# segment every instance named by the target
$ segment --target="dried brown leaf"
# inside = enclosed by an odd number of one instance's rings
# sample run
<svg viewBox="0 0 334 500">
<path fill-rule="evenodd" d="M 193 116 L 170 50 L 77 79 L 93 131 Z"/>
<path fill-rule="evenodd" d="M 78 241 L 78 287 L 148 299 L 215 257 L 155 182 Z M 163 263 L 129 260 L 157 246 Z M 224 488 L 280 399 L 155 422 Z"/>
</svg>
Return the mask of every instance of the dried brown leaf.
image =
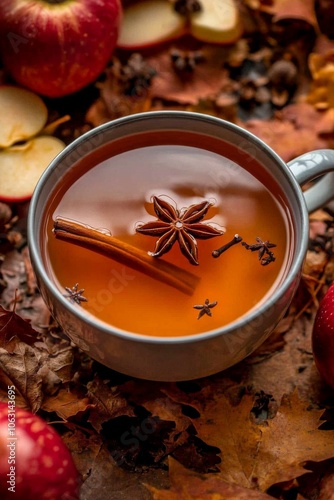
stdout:
<svg viewBox="0 0 334 500">
<path fill-rule="evenodd" d="M 263 120 L 253 120 L 246 123 L 244 127 L 261 139 L 275 151 L 285 161 L 289 161 L 308 151 L 324 147 L 324 143 L 318 136 L 314 129 L 302 128 L 303 129 L 297 128 L 294 124 L 286 120 L 272 119 L 267 121 Z"/>
<path fill-rule="evenodd" d="M 202 100 L 214 100 L 223 88 L 227 78 L 227 74 L 223 67 L 223 52 L 211 47 L 205 47 L 203 50 L 204 61 L 197 65 L 193 72 L 186 73 L 179 73 L 173 67 L 170 51 L 166 50 L 148 59 L 151 65 L 157 69 L 157 74 L 153 81 L 150 89 L 150 93 L 152 97 L 174 102 L 185 105 L 196 105 Z"/>
<path fill-rule="evenodd" d="M 268 500 L 272 497 L 260 492 L 244 488 L 240 486 L 226 482 L 218 476 L 214 474 L 208 475 L 202 475 L 189 470 L 173 459 L 169 457 L 169 475 L 171 483 L 171 487 L 164 490 L 147 485 L 153 496 L 153 500 L 246 500 Z"/>
<path fill-rule="evenodd" d="M 5 348 L 0 348 L 0 386 L 7 385 L 14 385 L 16 389 L 24 399 L 31 410 L 36 413 L 39 409 L 43 398 L 42 387 L 42 376 L 38 373 L 39 367 L 39 363 L 35 352 L 33 348 L 23 342 L 17 342 L 10 354 Z"/>
<path fill-rule="evenodd" d="M 286 106 L 276 117 L 269 120 L 251 120 L 241 125 L 256 135 L 263 140 L 277 152 L 285 161 L 289 161 L 310 150 L 328 147 L 326 135 L 334 129 L 334 113 L 330 110 L 323 112 L 316 109 L 311 104 L 304 102 L 300 102 Z"/>
<path fill-rule="evenodd" d="M 303 265 L 303 273 L 304 277 L 309 277 L 307 278 L 315 279 L 316 283 L 321 276 L 328 262 L 328 257 L 327 253 L 323 251 L 319 252 L 307 251 L 306 258 Z"/>
<path fill-rule="evenodd" d="M 274 15 L 273 20 L 275 22 L 279 22 L 285 20 L 293 19 L 306 22 L 318 30 L 318 24 L 314 6 L 314 0 L 275 0 L 273 5 L 272 14 Z"/>
<path fill-rule="evenodd" d="M 188 437 L 187 430 L 192 421 L 183 413 L 182 406 L 172 400 L 164 394 L 162 385 L 144 381 L 130 381 L 120 387 L 121 392 L 126 395 L 127 399 L 136 404 L 142 406 L 151 413 L 152 417 L 159 417 L 160 420 L 165 421 L 175 422 L 174 430 L 169 433 L 168 439 L 164 441 L 167 453 L 184 443 Z"/>
<path fill-rule="evenodd" d="M 79 412 L 84 412 L 93 406 L 90 404 L 89 399 L 81 395 L 64 388 L 61 388 L 57 394 L 57 395 L 44 398 L 42 405 L 43 410 L 51 413 L 54 412 L 62 419 L 66 421 L 70 418 L 76 416 Z"/>
<path fill-rule="evenodd" d="M 133 408 L 125 397 L 121 394 L 119 390 L 111 387 L 107 381 L 104 381 L 95 375 L 94 379 L 87 384 L 87 394 L 93 406 L 90 412 L 89 421 L 98 432 L 101 431 L 103 423 L 111 419 L 121 416 L 135 416 Z"/>
<path fill-rule="evenodd" d="M 78 429 L 73 430 L 75 431 L 67 432 L 61 435 L 64 442 L 69 449 L 71 453 L 77 468 L 83 479 L 84 480 L 89 477 L 93 468 L 96 467 L 96 460 L 98 463 L 98 458 L 103 444 L 102 438 L 97 435 L 92 435 L 88 437 L 85 433 Z M 100 467 L 103 464 L 97 463 Z"/>
<path fill-rule="evenodd" d="M 30 323 L 15 313 L 15 310 L 7 310 L 0 305 L 0 346 L 8 351 L 8 352 L 13 353 L 17 344 L 19 343 L 20 339 L 25 342 L 31 344 L 37 339 L 37 332 L 31 327 Z"/>
<path fill-rule="evenodd" d="M 85 458 L 85 449 L 76 451 L 71 442 L 66 441 L 72 452 L 79 469 L 85 473 L 85 465 L 89 472 L 88 476 L 81 489 L 81 500 L 148 500 L 152 500 L 152 495 L 142 483 L 146 483 L 163 488 L 167 486 L 168 480 L 166 472 L 155 468 L 137 472 L 133 471 L 130 472 L 118 467 L 105 446 L 101 446 L 97 454 L 94 456 Z M 88 451 L 90 446 L 90 442 L 86 440 L 82 442 Z"/>
<path fill-rule="evenodd" d="M 36 353 L 39 359 L 41 365 L 45 370 L 45 375 L 49 374 L 53 374 L 63 383 L 69 382 L 71 380 L 73 363 L 74 359 L 73 348 L 69 343 L 60 341 L 55 344 L 51 347 L 45 342 L 41 342 L 35 343 Z"/>
<path fill-rule="evenodd" d="M 322 411 L 308 409 L 308 404 L 299 399 L 297 392 L 283 399 L 275 417 L 257 426 L 251 417 L 251 410 L 253 406 L 253 398 L 249 396 L 244 396 L 239 405 L 233 406 L 215 386 L 208 385 L 192 398 L 192 404 L 201 415 L 192 422 L 197 432 L 197 436 L 209 445 L 218 447 L 221 451 L 220 477 L 225 481 L 247 488 L 257 489 L 265 491 L 274 484 L 294 479 L 305 472 L 303 465 L 306 461 L 321 461 L 334 457 L 334 431 L 323 431 L 318 429 L 321 422 Z"/>
</svg>

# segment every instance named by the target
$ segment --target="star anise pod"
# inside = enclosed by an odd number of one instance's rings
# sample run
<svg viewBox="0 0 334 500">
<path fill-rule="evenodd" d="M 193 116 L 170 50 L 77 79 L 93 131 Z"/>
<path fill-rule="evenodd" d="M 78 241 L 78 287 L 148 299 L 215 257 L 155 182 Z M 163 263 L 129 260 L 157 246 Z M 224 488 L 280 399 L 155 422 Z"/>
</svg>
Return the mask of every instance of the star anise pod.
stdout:
<svg viewBox="0 0 334 500">
<path fill-rule="evenodd" d="M 269 240 L 263 241 L 261 238 L 257 237 L 256 238 L 257 243 L 253 244 L 248 244 L 242 241 L 242 245 L 248 250 L 253 252 L 258 250 L 258 256 L 260 263 L 264 266 L 269 264 L 275 261 L 275 257 L 273 253 L 270 249 L 276 247 L 277 245 L 268 241 Z"/>
<path fill-rule="evenodd" d="M 170 54 L 173 66 L 176 71 L 183 74 L 186 73 L 192 73 L 200 62 L 203 62 L 204 58 L 202 51 L 182 51 L 178 49 L 173 49 Z"/>
<path fill-rule="evenodd" d="M 169 251 L 177 240 L 181 250 L 191 264 L 198 265 L 198 250 L 196 238 L 201 239 L 208 239 L 217 236 L 222 235 L 224 232 L 209 225 L 200 222 L 204 218 L 212 204 L 206 200 L 197 204 L 192 205 L 185 209 L 179 210 L 166 201 L 154 195 L 153 200 L 154 209 L 159 219 L 136 227 L 136 231 L 143 234 L 153 236 L 159 236 L 155 248 L 154 252 L 149 252 L 153 257 L 159 257 Z"/>
<path fill-rule="evenodd" d="M 197 319 L 199 319 L 206 314 L 207 315 L 211 317 L 212 315 L 211 309 L 217 305 L 218 303 L 217 301 L 211 302 L 210 303 L 209 299 L 206 299 L 204 303 L 205 304 L 197 305 L 192 306 L 199 311 L 199 313 Z"/>
<path fill-rule="evenodd" d="M 151 84 L 152 79 L 157 74 L 156 70 L 147 63 L 141 54 L 137 53 L 133 53 L 124 65 L 114 63 L 114 73 L 124 87 L 124 91 L 125 95 L 136 96 L 140 96 Z"/>
<path fill-rule="evenodd" d="M 78 289 L 78 283 L 76 283 L 74 287 L 70 288 L 69 287 L 65 287 L 65 289 L 68 293 L 68 295 L 64 295 L 72 302 L 75 302 L 76 304 L 81 305 L 81 302 L 88 302 L 88 299 L 82 295 L 84 293 L 84 289 Z"/>
</svg>

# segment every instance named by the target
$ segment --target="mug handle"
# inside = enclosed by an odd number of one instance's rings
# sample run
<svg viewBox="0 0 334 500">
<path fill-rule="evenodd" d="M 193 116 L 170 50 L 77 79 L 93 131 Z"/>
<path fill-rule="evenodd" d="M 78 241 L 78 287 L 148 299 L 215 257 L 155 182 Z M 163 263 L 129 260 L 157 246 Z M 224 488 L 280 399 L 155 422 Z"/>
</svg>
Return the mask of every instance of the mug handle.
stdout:
<svg viewBox="0 0 334 500">
<path fill-rule="evenodd" d="M 288 166 L 300 185 L 301 186 L 310 181 L 322 176 L 323 177 L 303 193 L 308 211 L 310 213 L 323 206 L 334 198 L 334 150 L 328 149 L 314 151 L 304 154 L 289 162 Z"/>
</svg>

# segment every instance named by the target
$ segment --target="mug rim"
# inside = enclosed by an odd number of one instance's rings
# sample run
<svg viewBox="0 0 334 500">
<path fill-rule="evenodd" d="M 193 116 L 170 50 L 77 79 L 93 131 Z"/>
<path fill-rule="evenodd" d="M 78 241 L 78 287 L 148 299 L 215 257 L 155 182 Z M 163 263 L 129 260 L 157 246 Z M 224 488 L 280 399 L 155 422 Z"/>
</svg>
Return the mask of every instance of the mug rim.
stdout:
<svg viewBox="0 0 334 500">
<path fill-rule="evenodd" d="M 27 225 L 28 243 L 31 260 L 39 275 L 43 277 L 43 283 L 49 294 L 55 298 L 59 304 L 78 319 L 91 328 L 102 330 L 104 334 L 116 336 L 134 342 L 166 345 L 199 342 L 229 334 L 235 330 L 242 329 L 276 304 L 284 297 L 300 272 L 303 261 L 307 251 L 309 219 L 305 200 L 300 186 L 288 166 L 278 154 L 259 137 L 238 125 L 214 116 L 191 111 L 167 110 L 160 110 L 137 113 L 121 117 L 102 124 L 86 132 L 66 146 L 50 163 L 42 174 L 34 190 L 29 207 Z M 125 123 L 160 118 L 197 120 L 203 123 L 207 122 L 228 129 L 246 140 L 251 142 L 259 149 L 265 152 L 279 166 L 282 173 L 286 177 L 293 192 L 300 211 L 300 225 L 302 229 L 300 238 L 295 243 L 294 256 L 283 282 L 279 283 L 277 287 L 263 303 L 249 311 L 239 318 L 223 326 L 200 333 L 177 336 L 156 336 L 128 331 L 109 324 L 79 308 L 67 300 L 48 275 L 43 261 L 41 249 L 39 242 L 40 236 L 35 221 L 37 205 L 47 182 L 57 166 L 69 155 L 84 143 L 107 130 L 121 127 Z M 174 123 L 174 129 L 178 127 L 178 123 Z M 107 142 L 102 142 L 99 146 L 103 146 Z M 42 211 L 37 217 L 42 218 Z"/>
</svg>

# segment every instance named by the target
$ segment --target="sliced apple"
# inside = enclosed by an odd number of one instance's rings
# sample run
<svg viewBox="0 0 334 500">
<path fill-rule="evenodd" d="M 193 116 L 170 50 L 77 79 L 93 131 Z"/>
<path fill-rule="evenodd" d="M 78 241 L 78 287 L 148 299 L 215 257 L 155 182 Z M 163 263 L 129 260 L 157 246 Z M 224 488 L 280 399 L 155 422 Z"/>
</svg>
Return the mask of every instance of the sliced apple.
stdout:
<svg viewBox="0 0 334 500">
<path fill-rule="evenodd" d="M 26 140 L 40 132 L 43 128 L 47 121 L 48 113 L 47 108 L 42 99 L 37 94 L 22 88 L 3 84 L 0 88 L 0 148 L 4 148 L 12 145 L 17 142 Z"/>
<path fill-rule="evenodd" d="M 65 145 L 62 141 L 54 137 L 48 136 L 40 136 L 30 140 L 23 144 L 0 150 L 0 200 L 8 202 L 14 202 L 29 200 L 41 175 L 53 158 L 64 149 Z"/>
<path fill-rule="evenodd" d="M 234 0 L 200 0 L 202 8 L 200 11 L 193 14 L 190 21 L 190 33 L 197 39 L 208 43 L 227 44 L 235 41 L 243 34 L 238 11 Z"/>
<path fill-rule="evenodd" d="M 239 39 L 242 33 L 242 27 L 238 10 L 234 0 L 200 0 L 201 11 L 189 14 L 188 18 L 176 12 L 171 1 L 165 0 L 144 0 L 124 8 L 124 15 L 118 42 L 118 48 L 129 50 L 138 50 L 150 47 L 178 38 L 184 34 L 189 33 L 196 39 L 207 43 L 228 44 L 232 43 Z"/>
<path fill-rule="evenodd" d="M 175 11 L 171 2 L 167 0 L 146 0 L 130 5 L 124 9 L 123 19 L 117 44 L 119 48 L 129 50 L 141 49 L 150 47 L 179 37 L 184 34 L 187 22 L 186 18 Z"/>
</svg>

